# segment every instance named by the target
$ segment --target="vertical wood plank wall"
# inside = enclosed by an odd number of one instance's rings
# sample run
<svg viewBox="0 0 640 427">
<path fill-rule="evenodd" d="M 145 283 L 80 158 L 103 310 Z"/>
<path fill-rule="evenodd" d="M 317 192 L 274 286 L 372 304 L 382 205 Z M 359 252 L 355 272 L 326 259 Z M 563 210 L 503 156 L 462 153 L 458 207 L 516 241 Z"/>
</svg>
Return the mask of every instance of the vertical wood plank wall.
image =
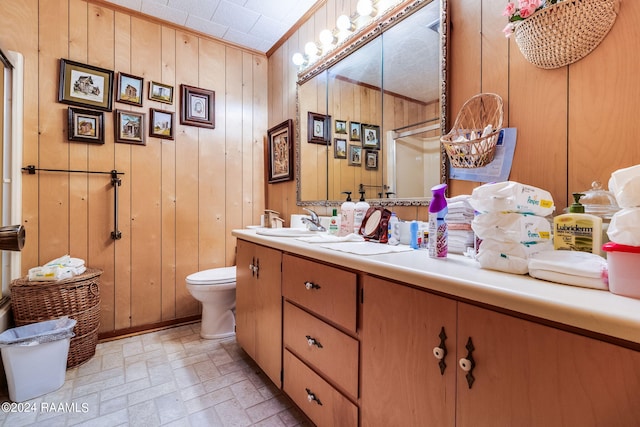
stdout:
<svg viewBox="0 0 640 427">
<path fill-rule="evenodd" d="M 637 113 L 640 96 L 640 81 L 636 77 L 640 62 L 640 56 L 632 54 L 640 49 L 640 2 L 622 1 L 616 24 L 604 41 L 586 58 L 572 65 L 554 70 L 542 70 L 528 63 L 521 54 L 513 40 L 504 38 L 501 31 L 507 23 L 502 15 L 507 0 L 448 0 L 450 21 L 449 68 L 449 120 L 451 125 L 463 103 L 472 96 L 481 92 L 497 92 L 505 101 L 505 126 L 517 128 L 517 145 L 510 179 L 549 190 L 552 194 L 558 211 L 566 207 L 571 193 L 587 190 L 595 179 L 607 184 L 612 171 L 640 163 L 640 146 L 637 141 Z M 302 52 L 306 42 L 317 39 L 320 29 L 334 27 L 336 15 L 353 13 L 357 0 L 327 0 L 325 4 L 269 57 L 269 126 L 296 115 L 295 92 L 296 70 L 290 58 L 295 51 Z M 268 185 L 267 206 L 288 215 L 302 211 L 296 204 L 295 182 Z M 450 195 L 469 194 L 480 183 L 461 181 L 450 181 Z M 399 208 L 403 217 L 425 218 L 425 208 Z"/>
<path fill-rule="evenodd" d="M 124 172 L 119 190 L 118 217 L 122 240 L 112 241 L 114 200 L 110 176 L 43 172 L 23 176 L 23 221 L 28 235 L 23 252 L 22 272 L 65 254 L 85 259 L 88 266 L 103 269 L 101 287 L 101 333 L 138 328 L 197 315 L 200 307 L 185 289 L 185 276 L 196 271 L 235 264 L 235 241 L 229 231 L 256 223 L 265 206 L 264 185 L 264 143 L 267 127 L 267 56 L 236 47 L 104 3 L 81 0 L 7 0 L 0 3 L 0 48 L 22 53 L 25 58 L 25 99 L 24 164 L 44 168 Z M 57 102 L 59 58 L 64 58 L 116 71 L 123 72 L 145 78 L 143 108 L 114 102 L 114 112 L 105 112 L 105 145 L 67 142 L 67 105 Z M 149 137 L 145 127 L 146 146 L 114 143 L 114 114 L 117 109 L 144 112 L 148 127 L 150 107 L 175 112 L 175 141 Z M 179 125 L 180 83 L 215 90 L 215 130 Z M 149 80 L 174 86 L 174 104 L 168 105 L 147 99 Z"/>
</svg>

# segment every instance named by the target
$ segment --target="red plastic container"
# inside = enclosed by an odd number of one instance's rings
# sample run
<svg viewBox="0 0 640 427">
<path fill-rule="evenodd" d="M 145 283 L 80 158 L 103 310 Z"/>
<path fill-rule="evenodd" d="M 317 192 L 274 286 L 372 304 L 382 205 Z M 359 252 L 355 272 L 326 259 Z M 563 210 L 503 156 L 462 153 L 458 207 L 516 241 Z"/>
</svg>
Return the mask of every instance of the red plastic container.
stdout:
<svg viewBox="0 0 640 427">
<path fill-rule="evenodd" d="M 631 246 L 623 245 L 612 242 L 608 242 L 601 247 L 607 252 L 608 275 L 609 281 L 609 290 L 613 293 L 619 295 L 640 299 L 640 246 Z"/>
</svg>

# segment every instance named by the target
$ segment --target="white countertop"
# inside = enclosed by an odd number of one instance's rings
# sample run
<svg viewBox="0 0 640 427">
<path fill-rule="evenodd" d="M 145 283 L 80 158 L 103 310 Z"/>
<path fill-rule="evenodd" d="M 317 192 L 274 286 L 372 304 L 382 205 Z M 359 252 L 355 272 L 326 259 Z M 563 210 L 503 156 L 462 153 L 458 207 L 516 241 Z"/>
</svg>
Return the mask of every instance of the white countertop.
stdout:
<svg viewBox="0 0 640 427">
<path fill-rule="evenodd" d="M 460 255 L 450 255 L 445 259 L 431 259 L 425 250 L 375 255 L 362 256 L 324 248 L 314 243 L 309 243 L 290 237 L 273 237 L 256 234 L 255 230 L 233 230 L 232 234 L 238 238 L 288 252 L 410 284 L 456 297 L 478 302 L 624 340 L 640 344 L 640 300 L 616 295 L 606 291 L 563 285 L 532 278 L 527 275 L 518 275 L 483 269 L 473 260 Z"/>
</svg>

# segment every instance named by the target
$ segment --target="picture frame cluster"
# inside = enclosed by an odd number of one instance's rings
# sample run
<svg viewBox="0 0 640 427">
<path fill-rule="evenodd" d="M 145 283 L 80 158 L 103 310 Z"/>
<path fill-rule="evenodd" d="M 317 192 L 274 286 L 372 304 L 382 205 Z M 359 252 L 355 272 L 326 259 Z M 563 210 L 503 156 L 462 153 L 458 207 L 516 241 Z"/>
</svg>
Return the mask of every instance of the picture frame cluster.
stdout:
<svg viewBox="0 0 640 427">
<path fill-rule="evenodd" d="M 116 73 L 110 70 L 61 58 L 58 91 L 58 102 L 70 105 L 67 114 L 67 137 L 69 141 L 97 144 L 104 144 L 105 112 L 114 112 L 114 142 L 138 145 L 146 145 L 146 137 L 175 140 L 175 113 L 171 107 L 164 108 L 154 105 L 149 108 L 148 125 L 146 112 L 134 109 L 113 108 L 114 95 L 117 103 L 130 105 L 134 107 L 143 107 L 145 83 L 144 78 L 123 72 Z M 215 129 L 215 91 L 181 84 L 180 124 Z M 174 102 L 174 86 L 151 80 L 148 84 L 148 100 L 173 106 Z"/>
<path fill-rule="evenodd" d="M 364 165 L 367 170 L 378 170 L 379 149 L 381 149 L 380 126 L 376 125 L 338 119 L 333 120 L 333 128 L 331 124 L 331 116 L 310 112 L 308 112 L 308 132 L 307 139 L 309 143 L 331 145 L 331 133 L 334 133 L 334 159 L 347 159 L 349 166 L 360 166 Z"/>
</svg>

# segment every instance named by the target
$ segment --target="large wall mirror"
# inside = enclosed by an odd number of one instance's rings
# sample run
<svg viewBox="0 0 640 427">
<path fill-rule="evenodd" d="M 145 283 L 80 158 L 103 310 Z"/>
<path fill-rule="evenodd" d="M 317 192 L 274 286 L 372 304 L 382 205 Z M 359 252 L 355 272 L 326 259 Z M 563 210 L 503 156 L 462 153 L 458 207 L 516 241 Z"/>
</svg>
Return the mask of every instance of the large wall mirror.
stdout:
<svg viewBox="0 0 640 427">
<path fill-rule="evenodd" d="M 343 43 L 336 54 L 323 58 L 298 74 L 297 99 L 297 205 L 337 205 L 345 199 L 344 192 L 351 192 L 355 201 L 363 191 L 366 199 L 374 204 L 389 205 L 427 205 L 431 196 L 431 187 L 446 180 L 446 157 L 440 147 L 439 137 L 446 129 L 446 57 L 447 21 L 446 0 L 416 0 L 404 2 Z"/>
</svg>

